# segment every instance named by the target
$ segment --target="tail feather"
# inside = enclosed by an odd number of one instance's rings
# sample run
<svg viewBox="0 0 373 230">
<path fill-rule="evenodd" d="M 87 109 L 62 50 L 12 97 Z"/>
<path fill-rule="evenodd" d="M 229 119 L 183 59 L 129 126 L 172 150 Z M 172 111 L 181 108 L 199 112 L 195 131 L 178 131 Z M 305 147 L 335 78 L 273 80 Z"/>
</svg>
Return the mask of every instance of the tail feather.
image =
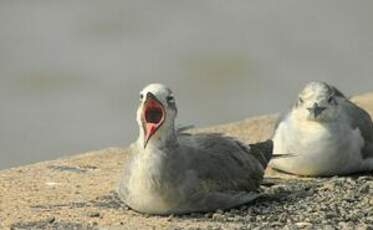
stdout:
<svg viewBox="0 0 373 230">
<path fill-rule="evenodd" d="M 273 144 L 272 140 L 267 140 L 267 141 L 254 144 L 251 144 L 250 147 L 250 153 L 261 163 L 264 168 L 266 168 L 267 164 L 268 164 L 272 157 Z"/>
<path fill-rule="evenodd" d="M 286 158 L 295 157 L 296 157 L 297 154 L 294 154 L 290 153 L 288 154 L 280 154 L 272 155 L 272 159 Z"/>
<path fill-rule="evenodd" d="M 254 144 L 250 144 L 250 151 L 253 156 L 261 163 L 264 168 L 267 167 L 268 164 L 271 159 L 287 158 L 294 157 L 297 155 L 295 154 L 279 154 L 273 155 L 273 141 L 271 140 L 267 140 L 267 141 Z"/>
</svg>

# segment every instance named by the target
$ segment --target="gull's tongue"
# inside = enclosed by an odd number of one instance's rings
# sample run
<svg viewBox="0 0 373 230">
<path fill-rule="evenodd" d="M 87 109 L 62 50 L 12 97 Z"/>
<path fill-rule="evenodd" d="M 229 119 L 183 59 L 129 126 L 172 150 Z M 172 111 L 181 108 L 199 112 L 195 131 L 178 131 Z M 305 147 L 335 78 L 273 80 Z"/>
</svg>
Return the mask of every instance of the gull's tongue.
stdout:
<svg viewBox="0 0 373 230">
<path fill-rule="evenodd" d="M 157 124 L 151 123 L 146 123 L 146 131 L 147 129 L 146 136 L 147 138 L 154 134 L 154 132 L 155 132 L 157 128 Z"/>
</svg>

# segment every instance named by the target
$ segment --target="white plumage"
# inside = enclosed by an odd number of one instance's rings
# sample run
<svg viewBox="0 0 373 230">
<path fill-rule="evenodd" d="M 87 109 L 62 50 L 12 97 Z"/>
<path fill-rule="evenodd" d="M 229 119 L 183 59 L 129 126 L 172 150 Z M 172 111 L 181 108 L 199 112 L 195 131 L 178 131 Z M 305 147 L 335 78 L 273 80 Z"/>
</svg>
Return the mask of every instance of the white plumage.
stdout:
<svg viewBox="0 0 373 230">
<path fill-rule="evenodd" d="M 334 87 L 321 82 L 310 82 L 299 95 L 298 101 L 291 111 L 280 121 L 276 129 L 273 137 L 274 147 L 273 154 L 294 154 L 295 157 L 283 159 L 273 159 L 270 164 L 273 168 L 290 173 L 307 176 L 325 176 L 342 175 L 359 172 L 373 170 L 373 125 L 368 113 L 351 102 L 339 91 Z"/>
</svg>

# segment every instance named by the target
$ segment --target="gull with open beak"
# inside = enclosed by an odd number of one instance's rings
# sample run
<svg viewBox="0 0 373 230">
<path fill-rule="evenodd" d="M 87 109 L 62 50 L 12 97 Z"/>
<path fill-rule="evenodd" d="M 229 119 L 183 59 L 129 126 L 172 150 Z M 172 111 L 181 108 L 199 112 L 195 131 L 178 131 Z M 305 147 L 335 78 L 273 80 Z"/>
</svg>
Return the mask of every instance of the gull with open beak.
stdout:
<svg viewBox="0 0 373 230">
<path fill-rule="evenodd" d="M 297 157 L 272 160 L 270 164 L 273 168 L 289 173 L 307 176 L 327 176 L 342 175 L 365 171 L 373 170 L 373 124 L 371 118 L 368 113 L 347 99 L 339 90 L 334 87 L 322 82 L 310 82 L 303 90 L 300 94 L 297 102 L 292 109 L 279 123 L 273 137 L 274 146 L 273 155 L 288 153 L 296 154 Z"/>
<path fill-rule="evenodd" d="M 249 146 L 245 145 L 234 139 L 220 134 L 188 134 L 175 129 L 175 120 L 177 113 L 175 99 L 171 90 L 162 84 L 150 84 L 140 92 L 140 103 L 137 113 L 137 120 L 139 127 L 139 136 L 136 142 L 131 145 L 128 157 L 125 162 L 118 191 L 121 198 L 130 208 L 142 213 L 163 215 L 213 211 L 219 209 L 229 209 L 249 202 L 258 197 L 258 189 L 263 177 L 264 171 L 272 153 L 267 156 L 252 153 Z"/>
</svg>

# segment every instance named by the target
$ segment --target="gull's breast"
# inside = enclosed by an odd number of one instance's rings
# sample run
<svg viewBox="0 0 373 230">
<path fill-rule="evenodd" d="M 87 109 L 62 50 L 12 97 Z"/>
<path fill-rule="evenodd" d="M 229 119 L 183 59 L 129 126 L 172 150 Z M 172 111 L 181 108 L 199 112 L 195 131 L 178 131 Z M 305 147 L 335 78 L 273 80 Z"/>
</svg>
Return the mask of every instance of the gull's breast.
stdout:
<svg viewBox="0 0 373 230">
<path fill-rule="evenodd" d="M 168 191 L 162 191 L 163 188 L 170 188 L 166 186 L 162 186 L 162 181 L 160 169 L 158 159 L 150 159 L 146 160 L 142 159 L 135 162 L 132 166 L 132 173 L 128 181 L 128 194 L 127 201 L 129 206 L 134 209 L 141 212 L 148 213 L 160 214 L 165 213 L 172 208 L 169 203 L 164 199 L 164 195 L 170 192 Z"/>
<path fill-rule="evenodd" d="M 292 153 L 298 156 L 291 158 L 274 160 L 272 164 L 275 168 L 292 173 L 304 175 L 328 175 L 343 174 L 348 172 L 357 167 L 360 167 L 361 161 L 361 156 L 360 151 L 363 144 L 363 140 L 359 130 L 353 130 L 347 126 L 324 126 L 317 124 L 309 124 L 305 123 L 295 129 L 289 129 L 280 131 L 274 138 L 275 145 L 274 150 L 274 154 L 285 153 Z"/>
</svg>

